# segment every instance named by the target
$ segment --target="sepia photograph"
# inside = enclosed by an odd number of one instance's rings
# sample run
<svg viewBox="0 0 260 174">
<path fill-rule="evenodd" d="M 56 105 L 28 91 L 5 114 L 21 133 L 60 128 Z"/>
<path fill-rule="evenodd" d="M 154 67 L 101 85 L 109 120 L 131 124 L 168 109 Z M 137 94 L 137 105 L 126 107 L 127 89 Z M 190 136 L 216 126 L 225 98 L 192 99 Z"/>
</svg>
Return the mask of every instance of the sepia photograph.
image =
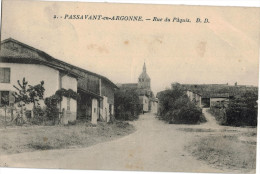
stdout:
<svg viewBox="0 0 260 174">
<path fill-rule="evenodd" d="M 260 25 L 260 7 L 203 6 L 113 3 L 37 1 L 30 0 L 2 0 L 0 59 L 0 168 L 22 168 L 123 171 L 207 173 L 256 173 L 259 69 Z"/>
</svg>

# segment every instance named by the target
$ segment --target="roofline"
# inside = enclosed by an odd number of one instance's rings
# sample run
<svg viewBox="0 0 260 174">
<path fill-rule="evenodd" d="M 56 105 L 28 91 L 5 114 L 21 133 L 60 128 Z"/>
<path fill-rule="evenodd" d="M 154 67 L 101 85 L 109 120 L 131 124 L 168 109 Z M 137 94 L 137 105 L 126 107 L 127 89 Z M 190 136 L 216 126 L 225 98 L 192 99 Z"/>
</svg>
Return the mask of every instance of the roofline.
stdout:
<svg viewBox="0 0 260 174">
<path fill-rule="evenodd" d="M 87 94 L 95 97 L 99 99 L 103 99 L 103 97 L 95 93 L 88 90 L 83 89 L 79 87 L 78 86 L 77 90 Z"/>
<path fill-rule="evenodd" d="M 201 94 L 188 89 L 185 90 L 188 91 L 189 91 L 200 96 L 203 96 Z"/>
<path fill-rule="evenodd" d="M 66 65 L 77 69 L 86 73 L 88 73 L 92 75 L 96 76 L 107 81 L 117 89 L 120 89 L 115 84 L 106 77 L 103 76 L 90 71 L 84 69 L 76 66 L 55 58 L 51 56 L 45 52 L 33 47 L 16 40 L 10 37 L 11 38 L 8 38 L 2 41 L 1 44 L 11 41 L 15 42 L 16 43 L 24 46 L 35 51 L 44 55 L 48 57 L 45 58 L 50 58 L 58 62 Z"/>
<path fill-rule="evenodd" d="M 77 78 L 82 78 L 84 77 L 80 75 L 72 72 L 70 72 L 62 67 L 61 67 L 57 65 L 52 64 L 46 61 L 43 61 L 39 59 L 31 58 L 19 58 L 19 60 L 18 60 L 15 58 L 9 58 L 5 56 L 6 57 L 0 57 L 0 61 L 6 63 L 17 63 L 32 64 L 36 64 L 45 65 L 52 68 L 66 72 L 68 72 L 67 75 L 71 75 Z"/>
</svg>

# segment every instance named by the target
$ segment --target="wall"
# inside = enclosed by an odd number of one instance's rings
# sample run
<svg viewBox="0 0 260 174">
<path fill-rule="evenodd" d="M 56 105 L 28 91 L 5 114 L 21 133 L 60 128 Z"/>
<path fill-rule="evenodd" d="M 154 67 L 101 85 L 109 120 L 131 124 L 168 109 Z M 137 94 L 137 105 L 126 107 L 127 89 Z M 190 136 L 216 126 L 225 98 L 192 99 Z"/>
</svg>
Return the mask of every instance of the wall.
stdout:
<svg viewBox="0 0 260 174">
<path fill-rule="evenodd" d="M 52 95 L 58 90 L 59 86 L 59 71 L 49 67 L 43 65 L 29 64 L 8 63 L 2 63 L 1 62 L 0 67 L 9 67 L 10 69 L 10 83 L 1 83 L 0 88 L 1 91 L 7 90 L 8 91 L 16 91 L 16 90 L 13 86 L 13 85 L 18 86 L 17 80 L 23 81 L 22 80 L 24 76 L 27 82 L 28 80 L 28 84 L 33 85 L 39 84 L 43 79 L 44 83 L 44 86 L 45 90 L 44 97 L 48 97 Z"/>
<path fill-rule="evenodd" d="M 105 121 L 109 121 L 109 107 L 108 98 L 104 96 L 103 97 L 103 106 L 102 110 L 100 110 L 101 115 L 104 120 Z"/>
<path fill-rule="evenodd" d="M 68 99 L 67 97 L 62 97 L 61 106 L 61 110 L 65 109 L 65 113 L 62 120 L 63 124 L 68 124 L 68 121 L 74 121 L 76 120 L 77 110 L 77 101 L 73 99 L 72 98 Z M 69 111 L 68 108 L 68 104 L 69 106 Z M 69 102 L 67 101 L 69 100 Z"/>
<path fill-rule="evenodd" d="M 0 83 L 0 91 L 7 91 L 11 92 L 18 91 L 12 86 L 14 85 L 18 87 L 19 86 L 17 82 L 19 79 L 21 83 L 23 79 L 25 76 L 25 80 L 28 81 L 29 86 L 30 85 L 35 85 L 39 84 L 43 79 L 44 83 L 44 86 L 45 90 L 44 97 L 48 97 L 54 94 L 59 87 L 59 71 L 58 71 L 54 69 L 43 65 L 29 64 L 8 63 L 0 63 L 0 67 L 6 67 L 10 68 L 10 83 Z M 33 104 L 26 105 L 26 109 L 30 110 L 33 108 Z M 42 100 L 39 102 L 42 107 L 44 105 L 44 101 Z M 3 109 L 0 109 L 0 114 L 4 114 Z M 10 117 L 11 114 L 9 110 L 7 114 Z M 12 97 L 11 93 L 9 96 Z"/>
<path fill-rule="evenodd" d="M 114 95 L 115 91 L 114 87 L 104 80 L 101 80 L 101 95 L 103 98 L 103 106 L 101 116 L 102 114 L 103 119 L 107 121 L 108 122 L 110 120 L 109 105 L 111 105 L 111 115 L 114 115 Z"/>
<path fill-rule="evenodd" d="M 93 124 L 97 124 L 98 114 L 98 103 L 97 99 L 93 98 L 92 101 L 92 116 L 91 123 Z"/>
<path fill-rule="evenodd" d="M 196 101 L 198 106 L 201 107 L 201 96 L 197 94 L 196 95 Z"/>
<path fill-rule="evenodd" d="M 186 93 L 188 97 L 190 100 L 191 101 L 192 101 L 196 102 L 197 106 L 201 107 L 201 96 L 198 94 L 194 93 L 191 91 L 186 91 Z"/>
<path fill-rule="evenodd" d="M 61 88 L 67 89 L 71 89 L 76 92 L 77 92 L 77 80 L 76 78 L 65 75 L 64 77 L 63 75 L 61 82 L 62 80 Z"/>
<path fill-rule="evenodd" d="M 22 80 L 25 76 L 25 80 L 28 81 L 29 86 L 30 85 L 34 85 L 39 84 L 43 79 L 44 83 L 44 86 L 45 90 L 44 94 L 44 98 L 48 97 L 54 94 L 58 90 L 60 86 L 59 83 L 60 83 L 59 78 L 59 71 L 54 69 L 47 66 L 34 64 L 29 64 L 7 63 L 2 63 L 1 62 L 0 67 L 9 67 L 10 69 L 10 83 L 1 83 L 0 86 L 0 91 L 16 91 L 16 90 L 13 86 L 13 85 L 18 86 L 17 80 L 21 80 L 19 81 L 22 82 Z M 61 78 L 61 87 L 67 89 L 71 89 L 77 92 L 77 79 L 66 75 Z M 70 101 L 70 113 L 67 113 L 71 116 L 68 116 L 68 120 L 72 121 L 76 119 L 77 105 L 77 101 L 72 99 Z M 65 108 L 66 111 L 67 109 L 67 99 L 68 98 L 64 97 L 61 103 L 61 108 Z M 29 110 L 30 110 L 34 107 L 31 103 L 25 107 Z M 44 105 L 44 101 L 43 100 L 39 102 L 42 106 Z"/>
<path fill-rule="evenodd" d="M 214 104 L 212 103 L 224 101 L 230 101 L 226 98 L 210 98 L 210 107 Z"/>
<path fill-rule="evenodd" d="M 143 110 L 144 112 L 148 112 L 149 111 L 148 104 L 149 106 L 149 101 L 148 97 L 144 96 L 139 96 L 139 99 L 141 103 L 143 106 Z"/>
<path fill-rule="evenodd" d="M 114 105 L 114 95 L 115 91 L 112 85 L 111 85 L 107 82 L 105 80 L 101 80 L 101 96 L 106 96 L 108 98 L 107 101 L 108 103 Z"/>
<path fill-rule="evenodd" d="M 99 79 L 98 77 L 85 73 L 81 72 L 78 73 L 83 76 L 84 76 L 84 78 L 80 78 L 78 81 L 78 87 L 84 90 L 90 91 L 98 95 L 100 94 Z"/>
<path fill-rule="evenodd" d="M 151 111 L 153 114 L 157 114 L 158 110 L 158 102 L 154 101 L 151 101 Z"/>
<path fill-rule="evenodd" d="M 61 111 L 64 107 L 65 111 L 65 113 L 64 117 L 63 124 L 68 124 L 68 121 L 75 121 L 77 116 L 77 101 L 71 98 L 69 100 L 67 97 L 63 97 L 62 99 L 61 106 Z M 69 90 L 67 89 L 71 89 L 76 92 L 77 92 L 77 79 L 69 76 L 67 75 L 63 75 L 61 78 L 61 83 L 60 87 Z M 68 107 L 69 104 L 69 109 Z"/>
</svg>

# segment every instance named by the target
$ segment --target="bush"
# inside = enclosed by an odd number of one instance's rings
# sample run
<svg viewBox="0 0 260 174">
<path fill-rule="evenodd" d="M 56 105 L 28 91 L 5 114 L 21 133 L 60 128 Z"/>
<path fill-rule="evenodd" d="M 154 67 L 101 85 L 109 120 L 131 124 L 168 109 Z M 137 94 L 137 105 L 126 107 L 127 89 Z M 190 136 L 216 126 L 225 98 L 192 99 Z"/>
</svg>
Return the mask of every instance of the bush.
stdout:
<svg viewBox="0 0 260 174">
<path fill-rule="evenodd" d="M 128 90 L 120 89 L 115 92 L 115 118 L 118 120 L 130 120 L 130 121 L 138 119 L 142 109 L 141 105 L 139 103 L 139 96 L 136 90 Z"/>
<path fill-rule="evenodd" d="M 249 91 L 240 96 L 237 96 L 229 100 L 227 107 L 221 103 L 217 104 L 214 104 L 210 109 L 211 113 L 215 116 L 216 120 L 222 125 L 237 126 L 256 126 L 257 124 L 257 114 L 258 106 L 256 100 L 257 102 L 257 94 L 258 93 Z"/>
<path fill-rule="evenodd" d="M 180 107 L 180 109 L 174 109 L 166 113 L 165 121 L 166 120 L 170 122 L 168 123 L 175 124 L 194 124 L 207 121 L 206 120 L 205 118 L 202 114 L 202 110 L 194 104 L 192 102 L 188 102 L 187 104 Z"/>
<path fill-rule="evenodd" d="M 247 92 L 241 96 L 242 97 L 238 96 L 230 101 L 228 107 L 226 111 L 226 116 L 227 118 L 226 123 L 227 125 L 238 126 L 257 126 L 257 110 L 258 112 L 257 97 L 258 99 L 257 93 L 253 92 Z"/>
<path fill-rule="evenodd" d="M 197 123 L 199 122 L 201 117 L 202 117 L 202 110 L 194 105 L 193 103 L 188 103 L 188 105 L 182 107 L 179 112 L 176 118 L 175 119 L 178 123 L 191 124 Z"/>
<path fill-rule="evenodd" d="M 166 121 L 170 123 L 183 124 L 195 124 L 201 122 L 205 122 L 206 120 L 204 116 L 203 117 L 201 108 L 197 107 L 195 103 L 189 100 L 189 99 L 186 94 L 184 89 L 179 85 L 175 84 L 172 89 L 170 89 L 160 92 L 159 96 L 158 97 L 160 101 L 159 117 Z"/>
<path fill-rule="evenodd" d="M 39 106 L 38 106 L 33 109 L 34 115 L 34 116 L 31 121 L 32 124 L 40 125 L 41 124 L 44 122 L 45 122 L 46 118 L 45 110 L 43 109 Z"/>
<path fill-rule="evenodd" d="M 222 125 L 226 125 L 226 119 L 227 121 L 226 114 L 226 110 L 223 108 L 221 108 L 211 107 L 209 111 L 210 111 L 210 112 L 215 118 L 218 123 L 218 124 Z"/>
<path fill-rule="evenodd" d="M 46 97 L 44 102 L 46 106 L 46 110 L 45 111 L 48 119 L 53 121 L 53 124 L 55 124 L 55 122 L 59 116 L 59 114 L 58 103 L 61 101 L 61 97 L 57 95 L 53 95 L 53 96 L 47 98 Z"/>
</svg>

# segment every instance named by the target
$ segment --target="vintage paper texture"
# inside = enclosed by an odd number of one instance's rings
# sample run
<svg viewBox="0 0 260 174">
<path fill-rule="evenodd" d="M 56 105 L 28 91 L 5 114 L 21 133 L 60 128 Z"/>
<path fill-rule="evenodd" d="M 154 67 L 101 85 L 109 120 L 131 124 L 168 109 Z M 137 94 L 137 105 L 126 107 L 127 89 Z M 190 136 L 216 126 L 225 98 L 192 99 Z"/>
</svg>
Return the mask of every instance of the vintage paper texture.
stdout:
<svg viewBox="0 0 260 174">
<path fill-rule="evenodd" d="M 130 4 L 100 3 L 66 2 L 14 1 L 4 0 L 2 4 L 2 20 L 1 41 L 11 38 L 47 53 L 55 58 L 73 65 L 104 76 L 115 84 L 130 83 L 136 83 L 145 62 L 148 73 L 151 79 L 151 88 L 154 94 L 170 87 L 171 83 L 176 82 L 183 84 L 227 84 L 232 85 L 236 82 L 242 85 L 258 86 L 259 56 L 259 41 L 260 13 L 259 8 L 190 6 L 174 5 L 152 5 Z M 231 163 L 239 159 L 232 159 L 230 164 L 225 162 L 216 164 L 209 159 L 205 160 L 196 158 L 189 148 L 191 140 L 210 136 L 211 131 L 191 133 L 183 130 L 191 129 L 196 127 L 205 129 L 199 125 L 187 127 L 178 125 L 165 124 L 154 118 L 146 118 L 133 123 L 137 131 L 120 139 L 104 142 L 89 147 L 75 146 L 52 150 L 35 150 L 21 151 L 17 146 L 17 152 L 6 153 L 0 155 L 0 166 L 17 167 L 41 168 L 84 169 L 160 171 L 183 172 L 255 172 L 255 165 L 249 166 L 232 167 Z M 245 155 L 256 148 L 256 133 L 248 149 L 241 150 Z M 242 129 L 233 127 L 232 130 L 244 133 L 253 133 L 257 128 L 246 128 Z M 6 143 L 14 138 L 19 139 L 14 132 L 11 136 L 7 135 L 1 141 Z M 138 16 L 136 21 L 124 20 L 130 16 Z M 225 131 L 216 132 L 221 136 L 228 136 Z M 243 145 L 234 146 L 234 149 L 244 147 Z M 212 125 L 204 128 L 210 130 Z M 196 22 L 199 18 L 202 22 Z M 219 129 L 219 125 L 213 124 Z"/>
</svg>

